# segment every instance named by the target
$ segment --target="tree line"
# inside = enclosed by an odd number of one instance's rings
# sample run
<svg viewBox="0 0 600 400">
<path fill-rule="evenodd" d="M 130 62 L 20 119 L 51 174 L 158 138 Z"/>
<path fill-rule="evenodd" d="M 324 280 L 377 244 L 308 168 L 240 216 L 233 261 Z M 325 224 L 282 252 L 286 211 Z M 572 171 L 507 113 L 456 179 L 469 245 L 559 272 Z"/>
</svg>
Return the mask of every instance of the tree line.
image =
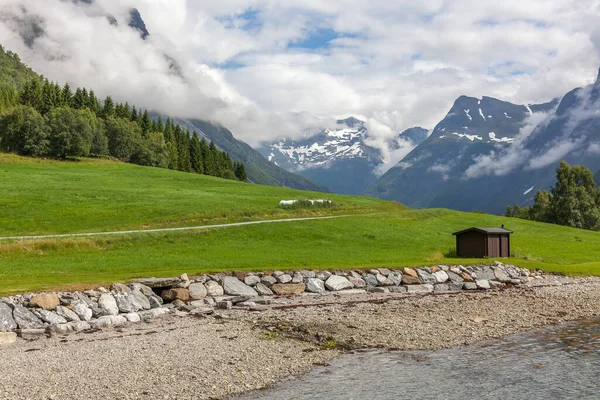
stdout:
<svg viewBox="0 0 600 400">
<path fill-rule="evenodd" d="M 68 83 L 62 86 L 44 79 L 31 79 L 19 90 L 7 84 L 0 85 L 0 150 L 27 156 L 76 157 L 112 157 L 122 161 L 141 165 L 159 167 L 214 176 L 228 179 L 247 180 L 245 168 L 242 163 L 234 162 L 226 152 L 218 150 L 213 142 L 208 143 L 204 138 L 200 139 L 196 131 L 192 134 L 170 119 L 151 118 L 146 110 L 139 110 L 127 103 L 115 103 L 109 95 L 102 103 L 91 89 L 76 88 L 74 92 Z"/>
<path fill-rule="evenodd" d="M 557 169 L 557 182 L 549 191 L 543 190 L 538 190 L 535 196 L 533 205 L 522 208 L 518 205 L 508 207 L 505 216 L 514 217 L 590 230 L 600 230 L 600 190 L 595 183 L 593 174 L 587 167 L 579 165 L 571 166 L 563 161 Z"/>
</svg>

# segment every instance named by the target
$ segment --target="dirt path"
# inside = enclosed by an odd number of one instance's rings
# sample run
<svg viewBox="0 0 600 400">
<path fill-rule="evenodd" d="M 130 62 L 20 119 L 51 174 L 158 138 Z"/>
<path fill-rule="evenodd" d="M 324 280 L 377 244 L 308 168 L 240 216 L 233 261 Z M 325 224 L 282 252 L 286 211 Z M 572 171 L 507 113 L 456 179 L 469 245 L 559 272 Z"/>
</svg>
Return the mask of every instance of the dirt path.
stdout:
<svg viewBox="0 0 600 400">
<path fill-rule="evenodd" d="M 362 215 L 364 214 L 356 214 L 354 215 L 347 215 L 331 216 L 278 219 L 254 221 L 243 222 L 223 224 L 182 227 L 169 228 L 147 229 L 104 232 L 75 233 L 71 234 L 35 235 L 37 236 L 16 236 L 0 237 L 0 240 L 21 240 L 44 239 L 76 237 L 85 237 L 107 235 L 119 235 L 141 233 L 151 233 L 176 231 L 195 230 L 232 227 L 270 223 L 293 222 L 314 220 L 331 219 Z"/>
</svg>

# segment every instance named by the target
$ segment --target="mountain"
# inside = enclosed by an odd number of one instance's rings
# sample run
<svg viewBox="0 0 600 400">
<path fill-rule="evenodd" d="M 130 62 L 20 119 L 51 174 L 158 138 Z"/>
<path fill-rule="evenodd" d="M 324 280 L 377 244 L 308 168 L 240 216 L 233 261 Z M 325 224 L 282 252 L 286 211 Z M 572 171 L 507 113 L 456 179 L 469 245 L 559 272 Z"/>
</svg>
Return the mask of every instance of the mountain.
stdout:
<svg viewBox="0 0 600 400">
<path fill-rule="evenodd" d="M 536 105 L 517 105 L 489 97 L 477 98 L 461 96 L 454 103 L 447 115 L 435 128 L 432 134 L 394 167 L 387 172 L 364 193 L 377 197 L 396 200 L 414 208 L 441 207 L 472 211 L 502 212 L 508 204 L 528 201 L 535 194 L 528 184 L 530 180 L 509 180 L 504 172 L 516 163 L 509 159 L 508 149 L 521 144 L 527 124 L 538 115 L 550 112 L 556 107 L 557 101 Z"/>
<path fill-rule="evenodd" d="M 366 188 L 377 180 L 376 170 L 384 161 L 380 150 L 369 145 L 369 134 L 364 122 L 352 117 L 347 119 L 337 121 L 338 129 L 322 129 L 312 136 L 298 140 L 284 139 L 264 144 L 257 150 L 271 162 L 287 170 L 301 175 L 337 193 L 356 194 L 362 193 Z M 389 151 L 397 150 L 402 146 L 415 146 L 427 137 L 428 131 L 421 128 L 411 128 L 388 142 Z"/>
<path fill-rule="evenodd" d="M 249 181 L 254 183 L 275 186 L 284 186 L 292 188 L 315 191 L 328 192 L 328 189 L 319 185 L 314 183 L 305 177 L 289 172 L 268 161 L 258 152 L 244 142 L 237 140 L 227 128 L 207 121 L 197 120 L 175 119 L 172 121 L 193 132 L 197 132 L 201 138 L 203 137 L 208 141 L 213 141 L 219 149 L 228 153 L 234 161 L 241 161 L 245 166 Z"/>
</svg>

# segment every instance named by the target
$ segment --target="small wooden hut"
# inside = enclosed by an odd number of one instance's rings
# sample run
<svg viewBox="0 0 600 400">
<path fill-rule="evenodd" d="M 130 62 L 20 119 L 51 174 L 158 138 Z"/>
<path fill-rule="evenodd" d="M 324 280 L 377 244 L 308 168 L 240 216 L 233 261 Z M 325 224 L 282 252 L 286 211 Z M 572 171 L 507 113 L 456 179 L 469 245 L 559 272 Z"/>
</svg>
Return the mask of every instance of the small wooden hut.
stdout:
<svg viewBox="0 0 600 400">
<path fill-rule="evenodd" d="M 481 228 L 475 227 L 452 233 L 456 238 L 456 252 L 458 257 L 467 258 L 491 258 L 504 257 L 506 258 L 510 256 L 510 236 L 513 232 L 507 229 L 501 228 Z"/>
</svg>

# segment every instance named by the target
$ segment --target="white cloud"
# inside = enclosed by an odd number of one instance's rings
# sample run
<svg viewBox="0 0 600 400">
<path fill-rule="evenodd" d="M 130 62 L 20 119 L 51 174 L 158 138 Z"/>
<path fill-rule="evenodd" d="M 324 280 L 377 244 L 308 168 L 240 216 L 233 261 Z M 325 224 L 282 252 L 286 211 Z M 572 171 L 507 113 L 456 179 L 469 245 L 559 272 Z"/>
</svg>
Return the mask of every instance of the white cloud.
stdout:
<svg viewBox="0 0 600 400">
<path fill-rule="evenodd" d="M 182 117 L 196 117 L 221 122 L 237 136 L 253 145 L 282 136 L 296 136 L 319 124 L 331 124 L 332 118 L 341 115 L 363 116 L 373 130 L 372 143 L 380 145 L 392 135 L 412 126 L 432 127 L 445 115 L 455 98 L 462 94 L 494 96 L 520 104 L 546 101 L 593 80 L 600 63 L 598 21 L 600 14 L 597 0 L 545 0 L 486 2 L 472 0 L 434 1 L 330 0 L 230 0 L 226 1 L 144 0 L 98 0 L 91 6 L 56 0 L 4 0 L 0 8 L 0 35 L 3 46 L 19 53 L 24 61 L 51 79 L 95 88 L 96 93 Z M 6 15 L 19 12 L 18 4 L 24 4 L 29 12 L 43 17 L 46 36 L 36 40 L 32 49 L 25 46 Z M 291 43 L 298 43 L 321 29 L 338 35 L 327 48 L 310 49 L 287 46 Z M 124 23 L 129 7 L 138 7 L 152 36 L 145 42 Z M 184 78 L 171 74 L 164 53 L 178 61 Z M 390 163 L 406 154 L 407 146 L 386 155 Z M 118 27 L 111 26 L 103 15 L 111 14 L 121 21 Z"/>
</svg>

